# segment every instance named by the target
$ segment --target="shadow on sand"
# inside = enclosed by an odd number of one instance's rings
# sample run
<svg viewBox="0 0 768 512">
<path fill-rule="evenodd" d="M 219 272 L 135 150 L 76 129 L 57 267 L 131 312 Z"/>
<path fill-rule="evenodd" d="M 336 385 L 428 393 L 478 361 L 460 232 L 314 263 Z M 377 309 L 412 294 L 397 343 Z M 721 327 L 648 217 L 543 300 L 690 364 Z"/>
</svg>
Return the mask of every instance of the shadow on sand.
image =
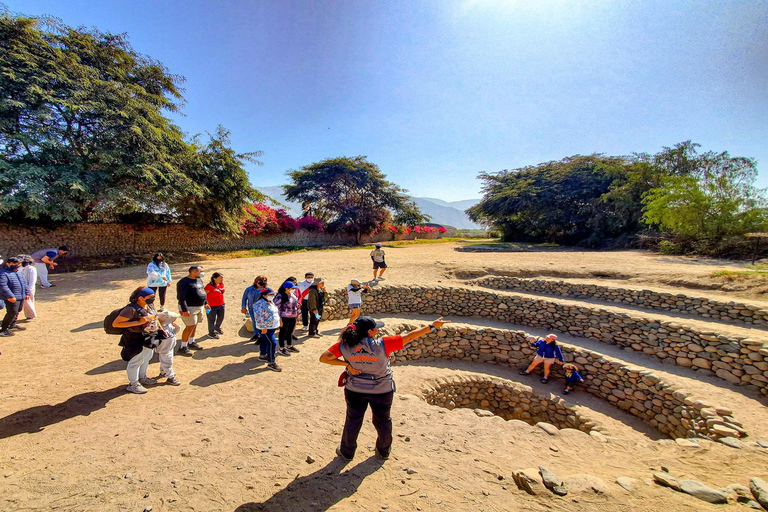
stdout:
<svg viewBox="0 0 768 512">
<path fill-rule="evenodd" d="M 126 394 L 124 386 L 114 388 L 102 391 L 93 391 L 74 396 L 64 402 L 54 405 L 40 405 L 16 412 L 0 419 L 0 440 L 25 433 L 39 433 L 46 427 L 79 416 L 86 416 L 105 407 L 110 400 Z"/>
<path fill-rule="evenodd" d="M 374 456 L 365 460 L 347 471 L 341 472 L 350 463 L 338 457 L 324 467 L 309 475 L 297 478 L 267 500 L 261 503 L 253 502 L 243 504 L 236 508 L 235 512 L 277 511 L 315 512 L 327 510 L 344 499 L 353 495 L 366 477 L 372 474 L 382 466 L 383 462 L 379 457 Z"/>
</svg>

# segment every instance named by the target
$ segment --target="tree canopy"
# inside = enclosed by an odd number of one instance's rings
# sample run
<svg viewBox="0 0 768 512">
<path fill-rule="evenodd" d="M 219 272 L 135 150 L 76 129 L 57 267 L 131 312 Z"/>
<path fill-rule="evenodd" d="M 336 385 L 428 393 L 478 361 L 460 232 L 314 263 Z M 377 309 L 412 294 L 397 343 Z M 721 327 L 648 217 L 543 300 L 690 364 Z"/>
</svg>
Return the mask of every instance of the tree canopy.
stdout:
<svg viewBox="0 0 768 512">
<path fill-rule="evenodd" d="M 323 221 L 329 230 L 344 231 L 356 234 L 356 242 L 361 243 L 361 237 L 374 232 L 395 217 L 399 223 L 414 226 L 429 220 L 405 194 L 405 190 L 388 181 L 377 165 L 369 162 L 365 156 L 332 158 L 305 166 L 298 170 L 289 171 L 288 175 L 293 184 L 284 185 L 286 200 L 301 202 L 304 215 L 311 215 Z"/>
<path fill-rule="evenodd" d="M 242 162 L 259 154 L 237 155 L 229 146 L 228 132 L 221 127 L 207 144 L 185 140 L 182 130 L 168 119 L 165 113 L 176 112 L 182 102 L 182 77 L 170 73 L 161 62 L 135 52 L 125 36 L 68 27 L 54 18 L 37 19 L 0 12 L 0 196 L 0 211 L 5 217 L 23 221 L 88 221 L 117 220 L 129 214 L 147 213 L 233 232 L 238 227 L 234 219 L 247 201 L 264 199 L 250 185 Z"/>
</svg>

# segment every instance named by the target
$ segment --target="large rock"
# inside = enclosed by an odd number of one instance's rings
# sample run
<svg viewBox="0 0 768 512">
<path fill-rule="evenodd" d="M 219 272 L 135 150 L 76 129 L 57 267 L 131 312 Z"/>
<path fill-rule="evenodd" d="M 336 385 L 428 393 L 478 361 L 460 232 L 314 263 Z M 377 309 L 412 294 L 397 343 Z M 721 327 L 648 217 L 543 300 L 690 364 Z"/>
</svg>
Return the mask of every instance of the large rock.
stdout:
<svg viewBox="0 0 768 512">
<path fill-rule="evenodd" d="M 535 495 L 543 493 L 544 489 L 538 470 L 535 468 L 525 468 L 513 471 L 512 476 L 514 481 L 518 487 L 520 489 L 532 495 Z"/>
<path fill-rule="evenodd" d="M 664 486 L 669 487 L 677 491 L 681 491 L 680 486 L 676 478 L 666 472 L 661 471 L 659 472 L 653 472 L 653 480 L 657 483 Z"/>
<path fill-rule="evenodd" d="M 561 496 L 567 495 L 567 490 L 562 479 L 558 477 L 553 473 L 542 466 L 539 466 L 539 472 L 542 478 L 545 487 L 551 490 L 555 494 Z"/>
<path fill-rule="evenodd" d="M 768 482 L 756 477 L 752 479 L 751 478 L 749 486 L 753 496 L 761 506 L 768 510 Z"/>
<path fill-rule="evenodd" d="M 680 491 L 693 496 L 703 501 L 715 504 L 723 504 L 727 503 L 727 498 L 725 494 L 717 490 L 709 488 L 709 487 L 697 481 L 691 480 L 679 480 Z"/>
<path fill-rule="evenodd" d="M 552 436 L 556 435 L 559 431 L 559 429 L 555 426 L 549 423 L 543 422 L 539 422 L 534 426 L 536 426 L 543 430 L 548 434 Z"/>
</svg>

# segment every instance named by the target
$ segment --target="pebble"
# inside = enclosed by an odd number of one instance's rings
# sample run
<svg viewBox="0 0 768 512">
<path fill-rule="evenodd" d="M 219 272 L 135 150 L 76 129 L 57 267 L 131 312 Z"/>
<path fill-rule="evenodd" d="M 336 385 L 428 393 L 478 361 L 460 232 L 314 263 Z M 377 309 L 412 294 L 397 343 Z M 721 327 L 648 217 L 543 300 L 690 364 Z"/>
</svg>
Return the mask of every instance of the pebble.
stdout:
<svg viewBox="0 0 768 512">
<path fill-rule="evenodd" d="M 406 442 L 410 442 L 411 440 L 411 438 L 407 436 L 406 436 L 404 440 Z"/>
<path fill-rule="evenodd" d="M 669 487 L 677 491 L 681 491 L 680 486 L 676 478 L 666 472 L 662 471 L 660 472 L 653 472 L 653 480 L 659 484 L 663 486 Z"/>
<path fill-rule="evenodd" d="M 412 475 L 417 473 L 417 470 L 414 469 L 409 467 L 404 469 L 408 475 Z"/>
<path fill-rule="evenodd" d="M 306 459 L 306 461 L 308 464 L 312 464 L 316 462 L 316 459 L 310 455 L 308 455 Z"/>
<path fill-rule="evenodd" d="M 757 440 L 756 443 L 759 446 L 763 448 L 768 448 L 768 442 L 767 442 L 763 440 Z"/>
<path fill-rule="evenodd" d="M 144 508 L 144 512 L 151 512 L 153 509 L 153 507 L 151 506 L 147 506 Z"/>
<path fill-rule="evenodd" d="M 132 474 L 130 473 L 128 473 L 124 475 L 125 480 L 126 479 L 130 479 L 132 478 Z"/>
<path fill-rule="evenodd" d="M 420 498 L 426 498 L 427 496 L 427 495 L 422 493 L 422 494 L 419 495 Z"/>
</svg>

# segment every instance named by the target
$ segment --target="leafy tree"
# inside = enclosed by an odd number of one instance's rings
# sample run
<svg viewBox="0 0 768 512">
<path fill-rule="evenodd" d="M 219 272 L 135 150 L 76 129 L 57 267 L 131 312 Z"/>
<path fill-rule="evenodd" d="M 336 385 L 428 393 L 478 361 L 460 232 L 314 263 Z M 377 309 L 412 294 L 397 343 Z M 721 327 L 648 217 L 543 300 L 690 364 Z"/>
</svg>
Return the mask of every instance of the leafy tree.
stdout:
<svg viewBox="0 0 768 512">
<path fill-rule="evenodd" d="M 415 225 L 429 220 L 405 194 L 406 191 L 388 181 L 377 165 L 370 163 L 364 155 L 350 158 L 346 157 L 328 159 L 287 172 L 293 183 L 284 187 L 287 200 L 301 202 L 304 215 L 311 215 L 321 220 L 331 230 L 355 233 L 356 241 L 360 245 L 363 235 L 371 234 L 390 220 L 393 214 Z"/>
<path fill-rule="evenodd" d="M 161 214 L 176 220 L 203 219 L 203 224 L 228 231 L 237 224 L 232 218 L 243 206 L 237 202 L 246 197 L 259 199 L 247 183 L 241 161 L 233 156 L 221 131 L 206 146 L 185 142 L 182 130 L 170 122 L 164 113 L 177 111 L 182 100 L 180 85 L 184 79 L 169 72 L 162 63 L 134 51 L 125 36 L 68 27 L 54 18 L 30 18 L 0 10 L 0 213 L 20 221 L 85 221 L 118 220 L 134 212 Z M 190 203 L 203 207 L 203 215 L 191 215 L 187 207 Z M 206 173 L 213 170 L 218 174 L 209 179 Z"/>
<path fill-rule="evenodd" d="M 626 161 L 622 158 L 599 155 L 577 156 L 494 174 L 481 173 L 479 177 L 484 181 L 484 198 L 477 204 L 466 211 L 472 220 L 496 227 L 502 231 L 505 240 L 526 240 L 566 244 L 587 243 L 593 246 L 606 238 L 620 235 L 628 229 L 624 218 L 607 202 L 601 201 L 601 197 L 608 191 L 617 173 L 625 172 Z"/>
<path fill-rule="evenodd" d="M 654 225 L 678 237 L 708 241 L 707 245 L 712 246 L 725 237 L 741 235 L 751 231 L 768 231 L 768 200 L 764 191 L 753 187 L 758 173 L 754 159 L 730 156 L 727 152 L 718 153 L 708 152 L 698 155 L 694 153 L 690 164 L 684 174 L 670 175 L 663 178 L 658 187 L 650 190 L 643 195 L 644 219 L 648 224 Z"/>
</svg>

